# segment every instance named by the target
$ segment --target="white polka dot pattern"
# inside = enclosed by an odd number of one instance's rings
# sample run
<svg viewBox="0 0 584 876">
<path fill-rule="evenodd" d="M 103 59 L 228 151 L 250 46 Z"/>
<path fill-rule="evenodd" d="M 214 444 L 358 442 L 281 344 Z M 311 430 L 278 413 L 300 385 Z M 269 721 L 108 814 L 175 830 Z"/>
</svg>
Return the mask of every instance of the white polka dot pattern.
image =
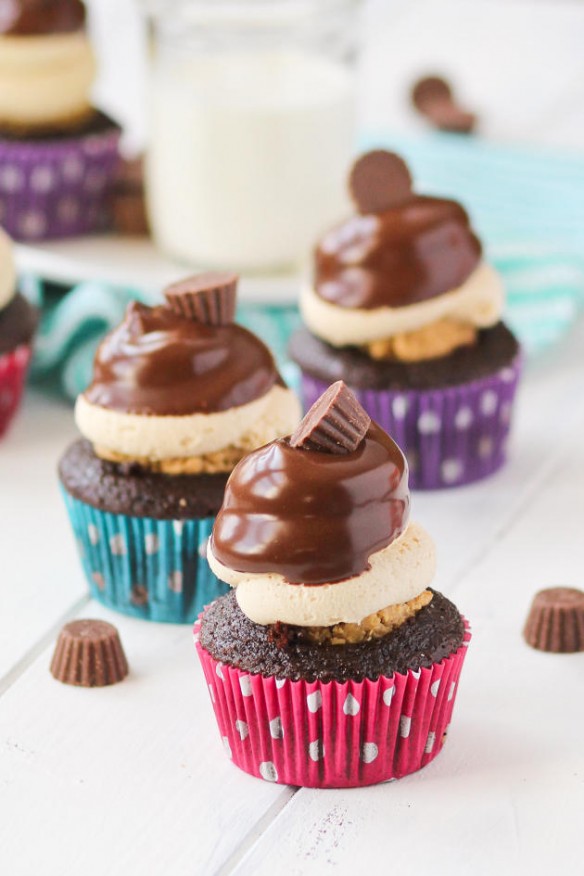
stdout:
<svg viewBox="0 0 584 876">
<path fill-rule="evenodd" d="M 261 776 L 265 781 L 272 782 L 278 782 L 278 774 L 276 769 L 273 763 L 269 761 L 260 763 L 259 767 L 259 771 Z"/>
<path fill-rule="evenodd" d="M 116 534 L 111 536 L 109 540 L 110 550 L 113 556 L 124 556 L 127 552 L 127 547 L 123 535 L 119 534 Z"/>
<path fill-rule="evenodd" d="M 316 762 L 324 758 L 324 747 L 321 740 L 318 739 L 310 742 L 308 752 L 310 757 L 312 761 Z"/>
<path fill-rule="evenodd" d="M 319 689 L 307 696 L 307 702 L 308 710 L 313 713 L 317 712 L 321 708 L 322 704 L 322 695 Z"/>
<path fill-rule="evenodd" d="M 457 483 L 462 478 L 463 472 L 463 465 L 461 461 L 456 459 L 445 459 L 441 465 L 441 473 L 444 483 L 449 485 Z"/>
<path fill-rule="evenodd" d="M 239 681 L 241 692 L 244 697 L 252 697 L 252 684 L 250 676 L 241 676 Z"/>
<path fill-rule="evenodd" d="M 456 412 L 454 420 L 456 428 L 462 431 L 467 430 L 472 425 L 474 418 L 472 411 L 469 407 L 462 407 Z"/>
<path fill-rule="evenodd" d="M 168 582 L 168 587 L 171 592 L 178 594 L 182 593 L 183 587 L 183 573 L 179 570 L 175 570 L 169 575 Z"/>
<path fill-rule="evenodd" d="M 242 741 L 248 737 L 249 733 L 249 729 L 248 725 L 245 721 L 241 720 L 235 720 L 235 728 L 240 737 Z"/>
<path fill-rule="evenodd" d="M 158 536 L 154 533 L 147 533 L 145 537 L 145 548 L 146 554 L 151 555 L 156 554 L 159 550 L 160 545 Z"/>
<path fill-rule="evenodd" d="M 432 411 L 425 411 L 420 416 L 418 420 L 418 429 L 422 435 L 431 435 L 438 434 L 441 429 L 441 421 L 439 415 Z"/>
<path fill-rule="evenodd" d="M 379 752 L 378 745 L 374 742 L 365 742 L 362 747 L 361 752 L 361 759 L 365 764 L 369 764 L 373 762 L 377 759 Z"/>
<path fill-rule="evenodd" d="M 403 420 L 407 414 L 408 408 L 408 402 L 406 398 L 402 396 L 396 396 L 392 401 L 392 412 L 394 417 L 399 420 Z"/>
<path fill-rule="evenodd" d="M 455 697 L 448 698 L 458 679 L 466 649 L 461 647 L 457 652 L 434 666 L 373 681 L 338 683 L 291 681 L 258 675 L 251 676 L 227 664 L 221 665 L 222 681 L 217 676 L 217 663 L 199 642 L 197 648 L 207 682 L 210 686 L 221 736 L 228 741 L 230 754 L 235 764 L 245 771 L 270 782 L 312 787 L 349 787 L 392 780 L 420 769 L 440 752 L 450 719 Z M 253 698 L 249 698 L 248 686 L 253 678 Z"/>
<path fill-rule="evenodd" d="M 343 711 L 345 715 L 350 716 L 355 716 L 359 713 L 360 709 L 360 704 L 356 698 L 352 694 L 348 694 L 343 705 Z"/>
</svg>

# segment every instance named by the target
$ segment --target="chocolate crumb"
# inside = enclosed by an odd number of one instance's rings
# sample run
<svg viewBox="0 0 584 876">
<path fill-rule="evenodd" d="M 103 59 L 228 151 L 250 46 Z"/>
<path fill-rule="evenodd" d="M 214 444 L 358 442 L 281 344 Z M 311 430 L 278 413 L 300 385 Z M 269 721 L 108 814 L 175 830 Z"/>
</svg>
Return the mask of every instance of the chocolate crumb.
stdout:
<svg viewBox="0 0 584 876">
<path fill-rule="evenodd" d="M 278 621 L 268 627 L 267 638 L 269 643 L 280 649 L 287 647 L 291 639 L 291 632 L 288 626 L 279 621 Z"/>
</svg>

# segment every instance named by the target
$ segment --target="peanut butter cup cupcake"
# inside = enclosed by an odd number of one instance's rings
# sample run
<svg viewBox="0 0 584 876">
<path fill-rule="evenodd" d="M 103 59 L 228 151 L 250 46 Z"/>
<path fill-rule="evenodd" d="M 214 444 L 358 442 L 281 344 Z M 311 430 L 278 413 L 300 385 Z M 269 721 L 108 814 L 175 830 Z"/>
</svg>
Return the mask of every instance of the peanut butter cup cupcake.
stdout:
<svg viewBox="0 0 584 876">
<path fill-rule="evenodd" d="M 86 30 L 86 10 L 81 0 L 0 0 L 0 221 L 17 240 L 38 240 L 76 235 L 102 229 L 107 223 L 107 194 L 117 166 L 120 129 L 113 121 L 92 106 L 90 96 L 96 72 L 95 58 Z"/>
<path fill-rule="evenodd" d="M 308 408 L 332 381 L 342 378 L 353 390 L 366 411 L 396 438 L 409 460 L 412 487 L 429 489 L 467 484 L 494 473 L 504 462 L 521 359 L 517 340 L 501 320 L 505 297 L 500 277 L 485 260 L 464 208 L 454 201 L 414 194 L 408 168 L 398 156 L 381 150 L 364 155 L 353 168 L 349 186 L 359 213 L 326 233 L 315 251 L 314 283 L 303 288 L 300 305 L 306 327 L 293 336 L 289 352 L 301 369 L 305 404 Z"/>
<path fill-rule="evenodd" d="M 81 551 L 81 559 L 93 595 L 103 603 L 126 614 L 159 621 L 192 622 L 202 607 L 225 589 L 207 567 L 205 546 L 231 470 L 246 453 L 292 429 L 300 417 L 300 403 L 282 381 L 269 349 L 255 336 L 234 322 L 237 276 L 214 272 L 194 277 L 165 290 L 167 304 L 154 307 L 131 303 L 122 324 L 106 337 L 96 353 L 93 381 L 76 403 L 76 421 L 83 436 L 62 457 L 59 472 L 69 513 Z"/>
<path fill-rule="evenodd" d="M 16 289 L 16 276 L 12 243 L 9 237 L 0 229 L 0 437 L 5 433 L 20 404 L 29 363 L 31 358 L 33 337 L 37 326 L 38 313 Z"/>
<path fill-rule="evenodd" d="M 195 640 L 226 752 L 242 770 L 269 781 L 313 787 L 348 787 L 372 784 L 403 776 L 423 767 L 437 755 L 445 742 L 470 632 L 467 623 L 450 601 L 431 588 L 435 567 L 434 544 L 423 528 L 409 519 L 408 465 L 399 447 L 367 414 L 342 381 L 329 388 L 290 437 L 279 439 L 247 456 L 232 472 L 208 547 L 208 559 L 217 576 L 235 589 L 206 608 L 195 627 Z"/>
</svg>

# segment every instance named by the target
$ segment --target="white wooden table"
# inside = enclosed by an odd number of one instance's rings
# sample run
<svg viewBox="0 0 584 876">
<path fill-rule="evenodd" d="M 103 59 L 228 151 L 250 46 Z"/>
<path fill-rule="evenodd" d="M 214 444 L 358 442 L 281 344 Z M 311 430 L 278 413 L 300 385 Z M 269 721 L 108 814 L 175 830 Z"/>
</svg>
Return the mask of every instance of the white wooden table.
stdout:
<svg viewBox="0 0 584 876">
<path fill-rule="evenodd" d="M 474 633 L 448 744 L 437 760 L 417 775 L 375 788 L 347 791 L 298 790 L 265 783 L 240 773 L 224 755 L 189 628 L 149 624 L 114 615 L 89 600 L 58 490 L 55 469 L 60 453 L 75 434 L 70 408 L 29 391 L 24 409 L 8 438 L 0 444 L 0 873 L 4 876 L 105 876 L 221 874 L 310 874 L 384 871 L 409 876 L 582 873 L 581 824 L 584 807 L 584 655 L 543 655 L 526 647 L 520 633 L 534 591 L 559 583 L 584 588 L 584 320 L 565 343 L 529 368 L 520 394 L 510 465 L 489 482 L 447 493 L 414 495 L 413 513 L 434 535 L 440 552 L 437 585 L 471 618 Z M 572 107 L 582 82 L 582 10 L 568 4 L 544 4 L 539 31 L 531 14 L 531 50 L 545 29 L 563 63 L 544 65 L 557 90 L 572 96 L 563 105 L 547 97 L 539 111 L 522 104 L 523 120 L 512 109 L 498 117 L 501 129 L 551 142 L 559 129 L 547 123 L 558 116 L 564 144 L 584 144 L 584 124 Z M 59 626 L 73 616 L 106 617 L 118 626 L 132 668 L 128 680 L 112 688 L 89 690 L 66 687 L 53 680 L 47 668 Z M 388 76 L 364 109 L 369 120 L 378 119 L 390 90 Z M 405 2 L 391 4 L 404 16 L 401 33 L 418 36 Z M 370 57 L 394 58 L 378 31 Z M 489 50 L 473 47 L 473 61 L 493 71 Z M 559 39 L 560 23 L 573 34 L 573 52 Z M 414 48 L 400 70 L 416 68 Z M 403 52 L 405 43 L 394 30 L 392 44 Z M 516 3 L 513 7 L 512 24 L 521 33 Z M 434 39 L 437 62 L 445 42 Z M 513 88 L 525 87 L 520 70 Z"/>
</svg>

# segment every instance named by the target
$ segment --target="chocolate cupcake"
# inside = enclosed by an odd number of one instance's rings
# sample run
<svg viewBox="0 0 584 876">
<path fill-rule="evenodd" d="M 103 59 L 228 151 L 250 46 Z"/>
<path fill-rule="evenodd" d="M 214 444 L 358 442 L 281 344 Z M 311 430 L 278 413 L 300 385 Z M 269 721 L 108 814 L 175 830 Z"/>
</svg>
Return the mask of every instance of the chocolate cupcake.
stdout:
<svg viewBox="0 0 584 876">
<path fill-rule="evenodd" d="M 407 166 L 395 155 L 380 150 L 363 156 L 353 168 L 349 186 L 360 213 L 325 234 L 315 252 L 314 283 L 302 290 L 300 305 L 306 327 L 293 336 L 289 353 L 302 370 L 304 402 L 307 408 L 333 380 L 342 379 L 351 387 L 369 414 L 394 436 L 408 457 L 412 487 L 430 489 L 466 484 L 488 476 L 503 465 L 521 359 L 518 342 L 501 320 L 505 296 L 499 276 L 483 258 L 481 244 L 472 230 L 465 210 L 455 201 L 414 194 Z"/>
<path fill-rule="evenodd" d="M 32 352 L 32 342 L 38 320 L 37 312 L 22 295 L 17 292 L 12 242 L 8 236 L 0 229 L 0 437 L 4 434 L 17 410 L 21 401 L 26 375 Z"/>
<path fill-rule="evenodd" d="M 373 423 L 347 388 L 341 383 L 332 386 L 290 437 L 277 440 L 247 456 L 232 472 L 208 547 L 209 562 L 216 575 L 235 589 L 206 608 L 195 627 L 195 638 L 225 749 L 242 770 L 270 781 L 313 787 L 347 787 L 373 784 L 406 775 L 426 765 L 439 753 L 445 741 L 470 632 L 463 617 L 449 600 L 431 588 L 435 565 L 434 544 L 423 528 L 409 519 L 408 465 L 400 449 L 378 424 Z"/>
<path fill-rule="evenodd" d="M 69 513 L 80 546 L 83 565 L 94 597 L 120 612 L 153 620 L 184 622 L 193 621 L 201 607 L 224 590 L 207 566 L 204 549 L 231 470 L 246 453 L 289 431 L 300 418 L 300 406 L 294 394 L 283 384 L 270 352 L 258 338 L 234 322 L 236 276 L 216 273 L 195 277 L 166 290 L 168 304 L 154 307 L 131 303 L 122 324 L 106 337 L 96 353 L 93 382 L 76 402 L 76 421 L 84 438 L 71 445 L 61 460 L 59 472 Z"/>
<path fill-rule="evenodd" d="M 91 105 L 90 95 L 96 72 L 95 58 L 85 27 L 86 11 L 81 0 L 0 0 L 0 221 L 17 240 L 39 240 L 77 235 L 103 229 L 107 223 L 107 194 L 118 164 L 119 126 Z"/>
</svg>

